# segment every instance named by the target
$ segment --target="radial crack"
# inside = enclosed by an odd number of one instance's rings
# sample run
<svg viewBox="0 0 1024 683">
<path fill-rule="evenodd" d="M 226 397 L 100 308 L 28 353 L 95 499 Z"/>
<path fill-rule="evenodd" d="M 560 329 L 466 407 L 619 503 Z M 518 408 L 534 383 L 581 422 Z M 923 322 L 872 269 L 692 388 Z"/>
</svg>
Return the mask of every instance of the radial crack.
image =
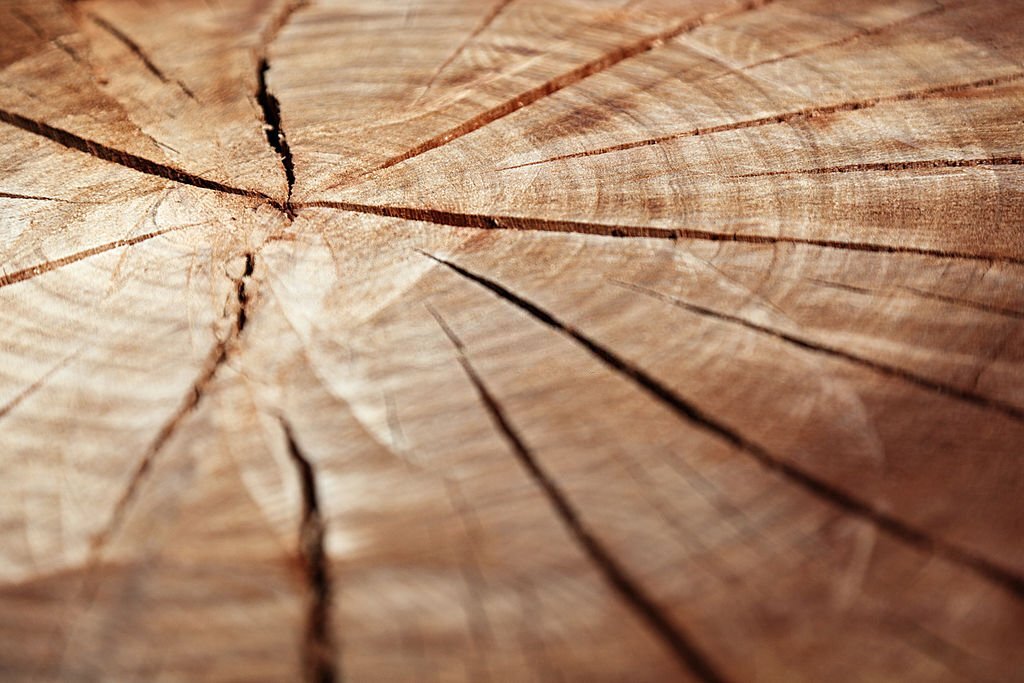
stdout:
<svg viewBox="0 0 1024 683">
<path fill-rule="evenodd" d="M 937 4 L 935 7 L 897 20 L 880 26 L 859 29 L 849 35 L 834 40 L 816 44 L 808 47 L 773 57 L 767 58 L 744 65 L 741 70 L 745 71 L 758 67 L 804 56 L 820 51 L 832 48 L 845 46 L 859 41 L 865 38 L 882 34 L 911 23 L 917 22 L 935 15 L 945 12 L 947 8 L 941 4 Z"/>
<path fill-rule="evenodd" d="M 54 365 L 42 375 L 18 393 L 6 403 L 0 406 L 0 418 L 3 418 L 34 393 L 41 389 L 52 379 L 54 375 L 65 367 L 78 357 L 84 350 L 84 348 L 80 348 L 64 358 Z"/>
<path fill-rule="evenodd" d="M 120 248 L 132 246 L 159 236 L 197 226 L 202 224 L 197 223 L 172 227 L 140 235 L 130 238 L 121 239 L 78 252 L 70 255 L 31 266 L 17 271 L 0 275 L 0 288 L 20 282 L 28 280 L 71 264 L 105 252 Z"/>
<path fill-rule="evenodd" d="M 290 200 L 295 182 L 293 158 L 282 126 L 279 101 L 267 88 L 266 76 L 269 66 L 267 59 L 262 59 L 258 66 L 258 87 L 257 98 L 262 110 L 265 123 L 264 129 L 267 141 L 280 158 L 285 173 L 287 184 L 287 197 L 283 208 L 289 215 L 293 216 L 290 206 Z"/>
<path fill-rule="evenodd" d="M 449 143 L 478 129 L 488 125 L 538 101 L 610 68 L 626 60 L 645 53 L 660 46 L 713 20 L 728 17 L 762 7 L 775 0 L 751 0 L 732 9 L 706 15 L 678 23 L 668 29 L 645 36 L 634 42 L 615 49 L 515 96 L 440 134 L 422 142 L 402 153 L 388 159 L 368 173 L 385 169 Z"/>
<path fill-rule="evenodd" d="M 274 203 L 271 198 L 261 193 L 230 186 L 189 173 L 106 145 L 80 136 L 70 132 L 7 110 L 0 109 L 0 121 L 28 132 L 50 140 L 67 148 L 79 151 L 89 155 L 145 174 L 159 177 L 183 184 L 234 195 L 250 197 Z"/>
<path fill-rule="evenodd" d="M 1006 317 L 1024 319 L 1024 311 L 1017 309 L 985 303 L 969 299 L 948 296 L 899 284 L 898 288 L 919 297 L 940 301 L 946 303 Z"/>
<path fill-rule="evenodd" d="M 635 581 L 614 555 L 587 527 L 568 496 L 541 464 L 514 427 L 500 404 L 487 387 L 467 356 L 465 346 L 438 312 L 428 305 L 428 309 L 455 349 L 458 360 L 493 422 L 498 428 L 521 464 L 544 494 L 560 520 L 606 580 L 625 602 L 664 642 L 673 652 L 681 665 L 707 683 L 722 683 L 726 680 L 689 636 L 662 611 L 654 598 L 647 594 L 642 585 Z"/>
<path fill-rule="evenodd" d="M 452 227 L 463 227 L 483 229 L 500 229 L 557 233 L 569 233 L 621 238 L 691 239 L 700 241 L 733 242 L 762 245 L 790 244 L 857 252 L 910 254 L 947 259 L 994 261 L 1024 265 L 1024 257 L 972 253 L 879 243 L 808 239 L 796 237 L 735 233 L 723 233 L 702 229 L 620 225 L 563 220 L 553 220 L 523 217 L 462 213 L 434 209 L 375 205 L 335 201 L 313 201 L 291 205 L 294 210 L 317 207 L 336 209 L 359 213 L 426 222 Z"/>
<path fill-rule="evenodd" d="M 442 63 L 431 76 L 423 90 L 414 103 L 415 104 L 421 101 L 431 89 L 440 76 L 465 50 L 472 41 L 489 28 L 495 20 L 514 0 L 498 0 L 480 23 L 458 46 Z"/>
<path fill-rule="evenodd" d="M 1024 311 L 1007 307 L 932 292 L 905 285 L 895 285 L 895 288 L 906 292 L 914 296 L 942 302 L 947 304 L 975 310 L 1001 316 L 1020 319 L 1024 318 Z M 891 290 L 875 289 L 817 278 L 807 278 L 807 281 L 826 287 L 868 296 L 884 296 L 891 295 Z"/>
<path fill-rule="evenodd" d="M 73 204 L 90 203 L 92 202 L 82 202 L 74 200 L 35 195 L 29 195 L 0 191 L 0 198 L 24 200 L 41 201 L 64 203 Z"/>
<path fill-rule="evenodd" d="M 427 252 L 418 252 L 486 289 L 545 325 L 574 341 L 613 371 L 628 379 L 681 418 L 719 437 L 770 470 L 774 471 L 814 496 L 851 515 L 865 520 L 898 539 L 924 552 L 932 553 L 971 570 L 981 577 L 1004 588 L 1019 597 L 1024 597 L 1024 578 L 983 556 L 939 538 L 933 537 L 895 517 L 871 502 L 862 500 L 835 485 L 776 456 L 714 417 L 695 406 L 659 380 L 576 329 L 555 318 L 552 314 L 494 281 Z"/>
<path fill-rule="evenodd" d="M 234 316 L 231 329 L 225 338 L 215 343 L 199 375 L 190 387 L 179 407 L 161 429 L 140 461 L 116 505 L 113 513 L 105 528 L 93 539 L 92 548 L 93 564 L 97 559 L 102 549 L 120 526 L 124 516 L 137 494 L 142 483 L 151 470 L 155 460 L 181 424 L 199 405 L 206 394 L 207 389 L 229 357 L 229 353 L 238 342 L 246 321 L 249 299 L 245 285 L 253 272 L 254 255 L 248 252 L 245 256 L 245 271 L 234 283 Z"/>
<path fill-rule="evenodd" d="M 838 348 L 822 344 L 740 317 L 695 304 L 630 282 L 608 279 L 610 283 L 667 303 L 699 315 L 746 328 L 781 340 L 803 349 L 847 361 L 877 373 L 896 378 L 928 391 L 952 398 L 985 409 L 999 412 L 1016 421 L 1024 422 L 1024 409 L 968 391 L 955 386 L 932 380 L 902 368 L 874 361 Z"/>
<path fill-rule="evenodd" d="M 186 85 L 179 80 L 171 80 L 160 70 L 139 45 L 120 29 L 103 18 L 91 13 L 88 17 L 97 25 L 121 43 L 138 58 L 150 73 L 164 84 L 173 84 L 180 88 L 183 93 L 191 99 L 196 100 L 195 95 Z"/>
<path fill-rule="evenodd" d="M 1024 157 L 1016 155 L 1014 156 L 1005 156 L 978 158 L 948 159 L 933 159 L 881 162 L 861 163 L 812 168 L 768 171 L 734 175 L 729 178 L 745 178 L 787 175 L 809 175 L 885 171 L 894 171 L 928 169 L 1024 165 Z"/>
<path fill-rule="evenodd" d="M 309 458 L 305 456 L 296 439 L 291 425 L 281 417 L 280 423 L 286 439 L 289 453 L 298 475 L 302 497 L 302 512 L 299 534 L 299 550 L 311 599 L 307 621 L 307 629 L 304 643 L 303 662 L 308 681 L 312 683 L 332 683 L 338 678 L 335 666 L 335 646 L 330 627 L 330 614 L 332 591 L 329 563 L 324 546 L 325 526 L 320 507 L 316 472 Z"/>
<path fill-rule="evenodd" d="M 795 110 L 758 118 L 692 129 L 660 136 L 567 154 L 560 155 L 540 160 L 498 168 L 498 172 L 578 158 L 608 154 L 647 146 L 651 146 L 689 137 L 697 137 L 757 127 L 788 123 L 841 113 L 873 108 L 879 105 L 949 96 L 972 90 L 1011 83 L 1024 78 L 1024 71 L 1007 75 L 963 83 L 938 86 L 869 99 L 847 101 L 839 103 Z"/>
</svg>

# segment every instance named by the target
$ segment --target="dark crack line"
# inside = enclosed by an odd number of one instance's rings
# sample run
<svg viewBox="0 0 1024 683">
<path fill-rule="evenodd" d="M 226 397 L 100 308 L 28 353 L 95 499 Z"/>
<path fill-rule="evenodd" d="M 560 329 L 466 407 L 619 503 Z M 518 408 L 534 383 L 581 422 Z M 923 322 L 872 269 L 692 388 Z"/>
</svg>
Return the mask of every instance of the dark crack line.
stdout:
<svg viewBox="0 0 1024 683">
<path fill-rule="evenodd" d="M 0 198 L 21 200 L 42 201 L 73 204 L 93 203 L 66 199 L 35 195 L 29 195 L 0 191 Z"/>
<path fill-rule="evenodd" d="M 1024 319 L 1024 311 L 969 299 L 960 298 L 927 291 L 905 285 L 895 285 L 894 289 L 900 290 L 917 297 L 938 301 L 951 305 L 1000 316 L 1018 319 Z M 818 278 L 807 278 L 807 281 L 828 288 L 851 292 L 860 295 L 874 297 L 885 297 L 890 296 L 894 293 L 892 289 L 876 289 Z"/>
<path fill-rule="evenodd" d="M 188 224 L 190 225 L 177 226 L 156 231 L 130 238 L 122 239 L 94 247 L 63 257 L 38 264 L 16 271 L 0 275 L 0 288 L 28 280 L 79 261 L 119 248 L 129 247 L 166 234 L 194 227 L 201 224 Z"/>
<path fill-rule="evenodd" d="M 610 283 L 672 305 L 700 316 L 743 327 L 781 340 L 803 349 L 843 360 L 883 375 L 896 378 L 923 389 L 988 410 L 1000 413 L 1016 421 L 1024 422 L 1024 409 L 968 391 L 955 386 L 935 381 L 902 368 L 874 361 L 844 350 L 819 343 L 733 315 L 692 303 L 637 284 L 608 278 Z"/>
<path fill-rule="evenodd" d="M 275 202 L 274 206 L 284 213 L 289 220 L 294 220 L 296 212 L 290 203 L 295 183 L 294 160 L 283 128 L 280 103 L 276 96 L 271 93 L 267 81 L 267 74 L 270 69 L 269 58 L 270 47 L 298 11 L 308 6 L 308 0 L 291 0 L 278 15 L 273 17 L 263 31 L 257 64 L 257 90 L 256 97 L 262 113 L 266 138 L 272 150 L 278 155 L 286 178 L 287 192 L 284 202 Z"/>
<path fill-rule="evenodd" d="M 704 136 L 764 126 L 796 122 L 839 113 L 856 111 L 873 108 L 880 105 L 950 96 L 977 89 L 1008 84 L 1024 78 L 1024 72 L 1017 72 L 1009 75 L 956 84 L 939 86 L 869 99 L 848 101 L 830 105 L 806 108 L 758 118 L 711 126 L 701 127 L 651 138 L 562 155 L 516 165 L 498 168 L 497 171 L 505 171 L 566 160 L 608 154 L 642 147 L 651 146 L 686 138 Z"/>
<path fill-rule="evenodd" d="M 246 321 L 249 297 L 246 293 L 245 283 L 251 276 L 254 264 L 254 255 L 247 252 L 245 272 L 235 281 L 235 311 L 231 329 L 226 338 L 217 342 L 211 350 L 203 369 L 191 386 L 180 406 L 161 429 L 141 460 L 116 505 L 113 513 L 105 528 L 92 540 L 91 565 L 96 563 L 103 548 L 120 527 L 125 514 L 138 493 L 139 488 L 151 470 L 155 460 L 187 416 L 193 413 L 205 396 L 207 389 L 229 357 L 229 353 L 239 340 Z"/>
<path fill-rule="evenodd" d="M 714 20 L 725 18 L 760 8 L 775 0 L 751 0 L 732 9 L 705 15 L 679 23 L 666 30 L 645 36 L 628 45 L 621 46 L 588 62 L 517 95 L 442 133 L 429 139 L 398 155 L 390 158 L 364 174 L 386 169 L 397 164 L 447 144 L 509 115 L 540 100 L 604 71 L 628 59 L 641 55 Z"/>
<path fill-rule="evenodd" d="M 807 239 L 795 237 L 734 233 L 721 233 L 702 229 L 617 225 L 508 216 L 498 216 L 453 212 L 435 209 L 373 205 L 335 201 L 314 201 L 292 204 L 292 208 L 297 211 L 303 208 L 327 208 L 380 216 L 432 223 L 449 227 L 579 234 L 620 238 L 688 239 L 717 242 L 733 242 L 768 246 L 782 244 L 802 245 L 846 251 L 917 255 L 944 259 L 996 261 L 1024 266 L 1024 257 L 971 253 L 897 245 Z"/>
<path fill-rule="evenodd" d="M 494 281 L 424 251 L 418 252 L 486 289 L 545 325 L 573 340 L 615 372 L 630 380 L 680 417 L 719 437 L 770 470 L 777 473 L 819 499 L 849 514 L 867 521 L 907 544 L 924 552 L 940 556 L 971 571 L 1020 598 L 1024 596 L 1024 578 L 986 558 L 941 539 L 935 538 L 895 517 L 869 502 L 860 500 L 844 490 L 779 458 L 714 417 L 705 413 L 655 378 L 572 327 L 560 321 L 550 313 Z"/>
<path fill-rule="evenodd" d="M 261 59 L 265 58 L 268 47 L 273 43 L 298 11 L 310 5 L 310 0 L 290 0 L 277 15 L 271 18 L 271 20 L 263 30 L 261 42 L 263 48 L 262 52 L 263 56 Z"/>
<path fill-rule="evenodd" d="M 255 264 L 255 255 L 251 252 L 245 253 L 245 265 L 242 277 L 238 279 L 236 286 L 236 296 L 238 303 L 237 321 L 236 323 L 239 335 L 244 329 L 247 322 L 247 311 L 249 300 L 249 296 L 246 289 L 246 283 L 253 273 Z"/>
<path fill-rule="evenodd" d="M 428 81 L 423 91 L 417 98 L 414 104 L 420 102 L 432 88 L 439 77 L 465 50 L 478 36 L 488 29 L 491 25 L 504 10 L 516 0 L 497 0 L 485 17 L 444 61 L 434 72 Z"/>
<path fill-rule="evenodd" d="M 67 131 L 7 110 L 0 109 L 0 121 L 61 145 L 66 148 L 76 150 L 97 158 L 149 175 L 163 178 L 182 184 L 233 195 L 248 197 L 266 201 L 281 209 L 281 205 L 262 193 L 229 186 L 219 182 L 211 180 L 135 155 L 77 135 Z"/>
<path fill-rule="evenodd" d="M 121 43 L 139 59 L 148 71 L 162 83 L 176 85 L 187 96 L 192 100 L 196 99 L 194 93 L 183 83 L 179 80 L 170 80 L 155 64 L 144 51 L 139 44 L 117 27 L 98 15 L 90 14 L 89 18 L 97 25 Z"/>
<path fill-rule="evenodd" d="M 290 205 L 290 201 L 295 181 L 294 162 L 282 125 L 279 100 L 268 90 L 266 76 L 270 66 L 265 58 L 258 63 L 258 86 L 257 99 L 261 107 L 265 124 L 264 129 L 267 140 L 271 147 L 279 156 L 285 173 L 287 184 L 287 197 L 282 209 L 291 217 L 295 217 Z"/>
<path fill-rule="evenodd" d="M 53 377 L 57 373 L 77 358 L 84 350 L 84 348 L 80 348 L 57 363 L 34 381 L 18 393 L 6 403 L 0 406 L 0 418 L 4 417 L 12 411 L 25 400 L 45 386 Z"/>
<path fill-rule="evenodd" d="M 727 680 L 686 633 L 662 612 L 655 599 L 648 595 L 642 586 L 631 577 L 626 569 L 604 545 L 586 526 L 568 496 L 545 470 L 513 426 L 498 401 L 489 390 L 467 356 L 464 345 L 436 310 L 428 305 L 428 309 L 455 349 L 458 360 L 473 386 L 492 421 L 502 434 L 521 464 L 545 495 L 560 520 L 608 583 L 641 620 L 653 630 L 672 651 L 683 668 L 690 670 L 705 683 L 723 683 Z"/>
<path fill-rule="evenodd" d="M 791 175 L 814 175 L 882 171 L 894 171 L 932 169 L 1011 166 L 1024 165 L 1024 157 L 1018 155 L 994 157 L 954 159 L 934 159 L 899 161 L 862 163 L 813 168 L 784 170 L 776 170 L 726 176 L 730 178 L 746 178 Z"/>
<path fill-rule="evenodd" d="M 947 8 L 941 4 L 937 4 L 935 7 L 880 26 L 859 29 L 849 35 L 834 40 L 821 43 L 770 58 L 763 59 L 743 66 L 740 71 L 746 71 L 761 66 L 801 57 L 817 52 L 833 48 L 845 46 L 867 38 L 879 35 L 945 12 Z"/>
<path fill-rule="evenodd" d="M 307 628 L 303 654 L 303 663 L 309 683 L 332 683 L 339 678 L 335 663 L 335 646 L 330 627 L 332 590 L 329 562 L 324 548 L 325 526 L 320 507 L 316 471 L 299 446 L 292 427 L 285 419 L 281 417 L 280 422 L 287 444 L 289 453 L 298 475 L 302 499 L 302 511 L 299 534 L 299 550 L 311 599 L 307 620 Z"/>
<path fill-rule="evenodd" d="M 989 304 L 977 301 L 949 296 L 927 291 L 899 284 L 898 288 L 919 297 L 933 300 L 1001 316 L 1019 319 L 1024 319 L 1024 311 L 1007 307 Z"/>
</svg>

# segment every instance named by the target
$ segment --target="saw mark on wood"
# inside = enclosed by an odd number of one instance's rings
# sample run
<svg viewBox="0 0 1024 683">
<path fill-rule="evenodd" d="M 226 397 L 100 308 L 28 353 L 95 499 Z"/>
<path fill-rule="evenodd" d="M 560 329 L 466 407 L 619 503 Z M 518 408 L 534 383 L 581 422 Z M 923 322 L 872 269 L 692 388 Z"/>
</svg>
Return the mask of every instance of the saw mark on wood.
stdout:
<svg viewBox="0 0 1024 683">
<path fill-rule="evenodd" d="M 857 252 L 910 254 L 945 259 L 994 261 L 1024 265 L 1024 258 L 1010 255 L 973 253 L 899 245 L 751 234 L 718 232 L 693 228 L 667 228 L 648 226 L 633 226 L 508 216 L 462 213 L 434 209 L 363 204 L 337 201 L 314 201 L 292 204 L 292 209 L 297 211 L 306 208 L 327 208 L 435 224 L 450 227 L 576 234 L 621 238 L 689 239 L 701 241 L 732 242 L 760 245 L 790 244 Z"/>
<path fill-rule="evenodd" d="M 175 84 L 189 99 L 196 100 L 195 95 L 182 81 L 169 79 L 155 64 L 136 41 L 132 39 L 120 29 L 103 18 L 91 13 L 88 17 L 97 25 L 122 44 L 137 57 L 151 74 L 164 84 Z"/>
<path fill-rule="evenodd" d="M 125 167 L 149 175 L 159 177 L 183 184 L 233 195 L 249 197 L 275 203 L 271 198 L 261 193 L 234 187 L 198 176 L 106 145 L 80 136 L 70 132 L 7 110 L 0 109 L 0 121 L 25 131 L 52 141 L 66 148 L 79 151 L 99 159 Z"/>
<path fill-rule="evenodd" d="M 991 560 L 940 538 L 934 537 L 894 516 L 870 502 L 862 500 L 835 485 L 776 456 L 714 417 L 702 411 L 659 380 L 540 307 L 493 280 L 425 251 L 418 252 L 488 290 L 538 321 L 574 341 L 613 371 L 629 380 L 681 418 L 720 438 L 759 463 L 815 497 L 851 515 L 869 522 L 897 539 L 923 552 L 938 556 L 972 571 L 980 577 L 1006 590 L 1019 598 L 1024 598 L 1024 578 Z"/>
<path fill-rule="evenodd" d="M 629 576 L 629 572 L 587 527 L 568 496 L 541 464 L 512 424 L 501 405 L 485 384 L 469 359 L 463 343 L 437 311 L 428 304 L 427 308 L 455 349 L 457 358 L 491 419 L 508 444 L 520 463 L 543 493 L 565 527 L 604 577 L 607 583 L 673 652 L 682 667 L 691 671 L 706 683 L 724 683 L 726 679 L 685 633 L 661 609 L 654 598 L 648 595 L 641 585 Z M 452 266 L 425 252 L 420 252 L 439 262 Z"/>
<path fill-rule="evenodd" d="M 172 227 L 139 235 L 134 237 L 117 240 L 56 259 L 48 261 L 16 271 L 0 275 L 0 288 L 28 280 L 68 265 L 111 250 L 135 245 L 160 236 L 197 226 L 203 223 L 197 223 Z"/>
<path fill-rule="evenodd" d="M 929 169 L 954 168 L 990 167 L 1024 165 L 1024 156 L 1001 156 L 999 157 L 952 159 L 934 159 L 899 161 L 862 163 L 803 169 L 777 170 L 726 176 L 732 178 L 745 178 L 790 175 L 810 175 L 884 171 L 895 171 Z"/>
<path fill-rule="evenodd" d="M 1003 85 L 1024 79 L 1024 71 L 1007 75 L 957 84 L 950 84 L 869 99 L 855 100 L 790 111 L 763 117 L 705 127 L 699 127 L 688 130 L 640 140 L 556 156 L 540 160 L 498 168 L 497 171 L 505 171 L 572 159 L 602 155 L 660 144 L 690 137 L 697 137 L 764 126 L 789 123 L 842 113 L 874 108 L 878 105 L 944 97 L 972 90 Z"/>
<path fill-rule="evenodd" d="M 742 4 L 736 8 L 678 23 L 663 31 L 645 36 L 634 42 L 617 48 L 571 70 L 557 76 L 473 117 L 443 133 L 426 140 L 404 152 L 387 160 L 365 174 L 385 169 L 449 143 L 492 123 L 557 92 L 602 72 L 628 59 L 638 56 L 658 47 L 669 41 L 706 24 L 711 20 L 732 16 L 759 8 L 775 0 L 757 0 Z M 332 189 L 347 181 L 328 187 Z"/>
<path fill-rule="evenodd" d="M 1024 411 L 1012 405 L 980 395 L 958 387 L 933 380 L 902 368 L 875 361 L 838 348 L 823 344 L 755 322 L 745 318 L 709 308 L 633 283 L 607 278 L 608 282 L 702 316 L 742 327 L 776 338 L 805 350 L 843 360 L 880 374 L 896 378 L 926 390 L 988 410 L 998 412 L 1016 421 L 1024 422 Z"/>
<path fill-rule="evenodd" d="M 329 567 L 329 560 L 326 555 L 324 543 L 326 529 L 321 511 L 316 471 L 312 463 L 299 446 L 291 426 L 283 417 L 280 421 L 287 444 L 289 454 L 297 472 L 302 498 L 302 508 L 298 545 L 310 598 L 303 654 L 303 664 L 309 683 L 333 683 L 339 678 L 335 666 L 335 643 L 330 629 L 332 588 Z"/>
</svg>

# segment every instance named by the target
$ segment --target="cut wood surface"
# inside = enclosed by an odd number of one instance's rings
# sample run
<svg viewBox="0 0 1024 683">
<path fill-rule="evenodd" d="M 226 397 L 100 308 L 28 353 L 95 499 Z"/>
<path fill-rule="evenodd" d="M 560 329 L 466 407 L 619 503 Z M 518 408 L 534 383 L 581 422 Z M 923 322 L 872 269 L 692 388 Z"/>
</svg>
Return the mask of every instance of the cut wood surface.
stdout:
<svg viewBox="0 0 1024 683">
<path fill-rule="evenodd" d="M 598 681 L 722 683 L 1024 681 L 1024 2 L 1017 0 L 0 0 L 0 681 Z"/>
</svg>

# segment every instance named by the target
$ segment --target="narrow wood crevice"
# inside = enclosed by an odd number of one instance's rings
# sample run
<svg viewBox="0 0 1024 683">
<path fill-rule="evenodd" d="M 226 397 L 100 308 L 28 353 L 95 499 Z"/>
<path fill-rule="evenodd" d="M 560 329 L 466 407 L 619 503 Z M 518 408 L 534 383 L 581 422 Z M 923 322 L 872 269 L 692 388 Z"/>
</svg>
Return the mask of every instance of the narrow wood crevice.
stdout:
<svg viewBox="0 0 1024 683">
<path fill-rule="evenodd" d="M 261 42 L 261 54 L 260 61 L 265 60 L 270 46 L 289 23 L 297 12 L 309 6 L 311 0 L 291 0 L 284 4 L 280 12 L 271 18 L 262 33 Z"/>
<path fill-rule="evenodd" d="M 267 81 L 267 74 L 270 69 L 269 58 L 270 47 L 298 11 L 309 5 L 308 0 L 292 0 L 285 4 L 280 12 L 271 18 L 263 32 L 257 58 L 257 89 L 256 98 L 261 110 L 264 123 L 264 132 L 269 145 L 280 159 L 287 185 L 287 193 L 283 202 L 271 201 L 273 206 L 284 213 L 289 220 L 294 220 L 296 213 L 291 204 L 291 199 L 295 183 L 294 160 L 283 128 L 280 103 L 276 96 L 270 91 Z"/>
<path fill-rule="evenodd" d="M 565 233 L 621 238 L 692 239 L 701 241 L 732 242 L 761 245 L 793 244 L 848 251 L 918 255 L 946 259 L 994 261 L 1024 265 L 1024 257 L 995 254 L 974 253 L 896 245 L 754 234 L 717 232 L 706 229 L 619 225 L 574 221 L 452 212 L 438 209 L 372 205 L 339 201 L 312 201 L 291 204 L 291 208 L 296 212 L 304 208 L 327 208 L 380 216 L 432 223 L 449 227 Z"/>
<path fill-rule="evenodd" d="M 867 28 L 862 28 L 847 36 L 783 54 L 771 58 L 767 58 L 744 65 L 740 70 L 745 71 L 761 66 L 801 57 L 825 50 L 833 48 L 846 46 L 866 38 L 882 34 L 904 26 L 946 12 L 947 6 L 937 3 L 935 7 L 883 25 Z"/>
<path fill-rule="evenodd" d="M 104 529 L 93 538 L 92 553 L 97 560 L 102 549 L 121 525 L 126 512 L 135 498 L 142 483 L 150 472 L 156 458 L 183 422 L 201 403 L 209 386 L 228 359 L 231 351 L 238 342 L 247 319 L 250 297 L 245 288 L 254 268 L 254 254 L 248 252 L 245 256 L 245 268 L 242 275 L 234 281 L 234 310 L 231 328 L 225 338 L 217 341 L 209 353 L 208 358 L 198 376 L 190 387 L 178 408 L 161 429 L 142 458 L 115 506 L 114 511 Z"/>
<path fill-rule="evenodd" d="M 938 301 L 952 305 L 1010 318 L 1020 319 L 1024 318 L 1024 311 L 1020 310 L 986 303 L 974 300 L 951 296 L 930 292 L 906 285 L 895 285 L 894 289 L 903 291 L 917 297 Z M 892 294 L 892 290 L 875 289 L 817 278 L 808 278 L 807 281 L 826 287 L 855 293 L 866 296 L 884 296 Z"/>
<path fill-rule="evenodd" d="M 652 146 L 685 138 L 703 136 L 764 126 L 789 123 L 842 113 L 874 108 L 878 105 L 951 96 L 978 89 L 1003 85 L 1024 79 L 1024 71 L 999 77 L 982 79 L 958 84 L 950 84 L 869 99 L 855 100 L 785 112 L 768 116 L 705 127 L 699 127 L 675 133 L 557 156 L 497 169 L 503 171 L 516 169 L 572 159 L 602 155 L 648 146 Z"/>
<path fill-rule="evenodd" d="M 189 99 L 196 100 L 195 94 L 180 80 L 171 80 L 155 64 L 136 41 L 132 39 L 120 29 L 103 18 L 91 13 L 88 17 L 97 25 L 122 44 L 137 57 L 149 72 L 160 81 L 165 84 L 175 84 Z"/>
<path fill-rule="evenodd" d="M 84 350 L 84 348 L 80 348 L 60 361 L 49 369 L 45 373 L 19 392 L 3 405 L 0 405 L 0 418 L 3 418 L 29 397 L 44 387 L 56 373 L 65 367 L 80 355 Z"/>
<path fill-rule="evenodd" d="M 419 251 L 423 255 L 446 267 L 462 277 L 483 287 L 538 321 L 571 339 L 612 370 L 628 379 L 680 417 L 717 436 L 769 469 L 818 498 L 851 515 L 868 521 L 897 539 L 924 552 L 937 555 L 972 571 L 981 577 L 1005 589 L 1018 598 L 1024 598 L 1024 577 L 988 558 L 937 537 L 932 536 L 891 515 L 873 503 L 859 499 L 845 490 L 774 455 L 716 418 L 700 410 L 662 382 L 533 303 L 494 281 L 427 252 Z"/>
<path fill-rule="evenodd" d="M 194 227 L 202 224 L 187 224 L 189 225 L 176 226 L 128 238 L 118 240 L 94 247 L 63 257 L 34 265 L 14 272 L 0 274 L 0 288 L 28 280 L 68 265 L 115 249 L 132 246 L 160 236 Z"/>
<path fill-rule="evenodd" d="M 43 137 L 63 146 L 89 155 L 148 175 L 159 177 L 183 184 L 233 195 L 255 198 L 280 206 L 268 196 L 258 192 L 234 187 L 196 175 L 120 150 L 16 113 L 0 109 L 0 121 L 30 133 Z"/>
<path fill-rule="evenodd" d="M 657 635 L 674 654 L 680 665 L 706 683 L 723 683 L 727 680 L 686 633 L 667 616 L 639 583 L 634 580 L 610 550 L 587 528 L 567 494 L 544 468 L 514 427 L 501 405 L 485 384 L 466 354 L 465 346 L 439 313 L 428 304 L 428 309 L 453 346 L 458 360 L 491 419 L 506 441 L 520 463 L 546 497 L 559 519 L 613 590 L 617 592 L 627 606 Z"/>
<path fill-rule="evenodd" d="M 928 169 L 986 167 L 1009 166 L 1024 165 L 1024 155 L 977 158 L 949 159 L 933 159 L 863 163 L 801 169 L 787 169 L 734 175 L 729 178 L 745 178 L 790 175 L 811 175 L 882 171 L 894 171 Z"/>
<path fill-rule="evenodd" d="M 249 252 L 245 254 L 245 264 L 242 276 L 238 280 L 236 286 L 236 295 L 238 303 L 238 309 L 236 323 L 237 330 L 239 334 L 244 330 L 247 320 L 247 312 L 249 296 L 246 290 L 246 283 L 253 273 L 255 264 L 255 258 L 254 253 Z"/>
<path fill-rule="evenodd" d="M 958 387 L 933 380 L 902 368 L 875 361 L 835 347 L 823 344 L 733 315 L 692 303 L 634 283 L 610 279 L 610 283 L 667 303 L 701 316 L 736 325 L 776 338 L 803 349 L 843 360 L 878 373 L 907 382 L 925 390 L 940 394 L 982 408 L 1001 413 L 1014 420 L 1024 422 L 1024 411 L 1016 406 L 992 399 Z"/>
<path fill-rule="evenodd" d="M 514 0 L 497 0 L 478 26 L 466 37 L 432 74 L 423 90 L 417 98 L 414 105 L 420 102 L 432 88 L 439 77 L 465 50 L 470 43 L 490 27 L 493 22 L 497 19 Z"/>
<path fill-rule="evenodd" d="M 918 289 L 910 286 L 901 285 L 897 287 L 916 296 L 989 313 L 1017 319 L 1024 319 L 1024 311 L 1006 307 L 989 304 L 973 300 L 939 294 Z"/>
<path fill-rule="evenodd" d="M 290 208 L 290 200 L 295 182 L 294 165 L 293 158 L 282 126 L 279 101 L 268 89 L 266 78 L 269 65 L 266 59 L 262 59 L 258 66 L 258 86 L 257 99 L 261 107 L 265 123 L 264 129 L 267 141 L 280 158 L 287 182 L 287 197 L 284 203 L 280 208 L 291 217 L 295 216 Z"/>
<path fill-rule="evenodd" d="M 10 14 L 28 28 L 38 39 L 45 40 L 47 34 L 39 24 L 28 14 L 23 11 L 17 6 L 14 6 L 9 9 Z"/>
<path fill-rule="evenodd" d="M 0 191 L 0 198 L 37 201 L 41 201 L 74 204 L 93 203 L 74 200 L 35 195 L 29 195 Z"/>
<path fill-rule="evenodd" d="M 320 507 L 316 473 L 315 469 L 300 447 L 290 424 L 282 418 L 280 422 L 287 444 L 289 454 L 298 474 L 302 499 L 302 511 L 299 533 L 299 550 L 307 584 L 311 599 L 308 612 L 303 654 L 303 665 L 309 683 L 332 683 L 340 678 L 336 669 L 335 643 L 330 626 L 332 589 L 329 562 L 324 548 L 325 526 Z"/>
<path fill-rule="evenodd" d="M 645 36 L 627 45 L 621 46 L 571 70 L 553 78 L 469 119 L 445 132 L 424 141 L 400 154 L 390 158 L 365 174 L 385 169 L 449 143 L 492 123 L 557 92 L 604 71 L 626 60 L 648 52 L 679 36 L 692 31 L 714 20 L 733 16 L 765 6 L 775 0 L 751 0 L 733 9 L 706 15 L 678 23 L 663 31 Z M 336 187 L 344 182 L 330 187 Z"/>
</svg>

